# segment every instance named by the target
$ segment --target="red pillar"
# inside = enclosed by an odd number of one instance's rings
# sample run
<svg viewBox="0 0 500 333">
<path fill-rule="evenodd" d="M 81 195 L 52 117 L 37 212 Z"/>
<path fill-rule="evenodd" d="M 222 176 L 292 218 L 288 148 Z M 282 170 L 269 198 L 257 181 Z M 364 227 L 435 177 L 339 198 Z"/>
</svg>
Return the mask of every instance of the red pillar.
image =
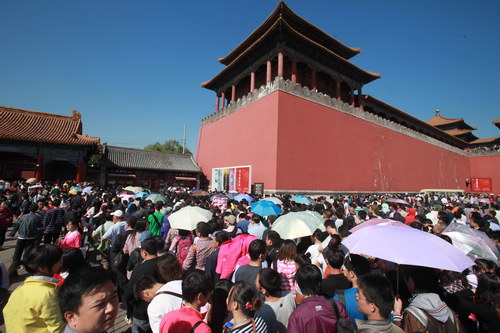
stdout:
<svg viewBox="0 0 500 333">
<path fill-rule="evenodd" d="M 255 88 L 255 72 L 253 71 L 251 72 L 250 83 L 250 92 L 254 92 Z"/>
<path fill-rule="evenodd" d="M 278 73 L 277 73 L 279 77 L 283 77 L 284 60 L 284 56 L 282 51 L 280 50 L 278 53 Z"/>
<path fill-rule="evenodd" d="M 338 79 L 336 82 L 336 91 L 335 96 L 337 101 L 340 101 L 341 99 L 341 83 Z"/>
<path fill-rule="evenodd" d="M 267 60 L 266 77 L 266 83 L 269 83 L 271 80 L 272 71 L 271 68 L 271 60 Z"/>
<path fill-rule="evenodd" d="M 76 182 L 78 183 L 84 181 L 86 177 L 86 166 L 85 162 L 81 161 L 79 161 L 77 167 L 77 173 L 75 179 Z"/>
<path fill-rule="evenodd" d="M 311 88 L 312 90 L 316 90 L 317 88 L 317 77 L 316 79 L 317 73 L 315 68 L 312 68 L 311 73 Z"/>
<path fill-rule="evenodd" d="M 225 94 L 226 93 L 222 92 L 221 97 L 221 109 L 225 107 Z"/>
<path fill-rule="evenodd" d="M 232 85 L 231 97 L 231 101 L 233 104 L 236 100 L 236 86 L 234 85 Z"/>
<path fill-rule="evenodd" d="M 35 177 L 37 182 L 41 180 L 43 180 L 43 154 L 39 152 L 38 155 L 37 159 L 37 163 L 35 173 Z"/>
<path fill-rule="evenodd" d="M 350 104 L 351 106 L 355 106 L 355 101 L 354 90 L 355 89 L 351 88 L 350 93 Z"/>
<path fill-rule="evenodd" d="M 358 105 L 359 109 L 363 110 L 364 109 L 363 106 L 362 92 L 362 88 L 360 87 L 358 90 Z"/>
<path fill-rule="evenodd" d="M 216 99 L 215 108 L 215 112 L 218 112 L 219 110 L 219 97 L 217 93 L 216 95 Z"/>
<path fill-rule="evenodd" d="M 292 71 L 291 78 L 293 84 L 297 83 L 297 61 L 295 57 L 293 57 L 292 60 Z"/>
</svg>

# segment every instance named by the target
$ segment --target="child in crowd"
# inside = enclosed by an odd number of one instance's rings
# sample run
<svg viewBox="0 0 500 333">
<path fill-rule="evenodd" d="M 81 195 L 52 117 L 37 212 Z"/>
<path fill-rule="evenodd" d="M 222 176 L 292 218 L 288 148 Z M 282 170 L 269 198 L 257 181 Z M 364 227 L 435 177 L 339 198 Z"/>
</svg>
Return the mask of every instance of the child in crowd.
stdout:
<svg viewBox="0 0 500 333">
<path fill-rule="evenodd" d="M 233 319 L 225 325 L 225 332 L 238 333 L 248 332 L 261 333 L 267 333 L 268 329 L 264 320 L 259 316 L 255 316 L 255 312 L 259 309 L 261 303 L 258 295 L 254 288 L 245 282 L 241 281 L 240 282 L 236 282 L 229 292 L 227 303 L 228 310 L 233 314 Z"/>
<path fill-rule="evenodd" d="M 65 329 L 58 303 L 56 287 L 59 281 L 52 276 L 59 271 L 62 261 L 63 250 L 54 244 L 43 245 L 28 253 L 27 259 L 21 262 L 30 275 L 12 294 L 4 310 L 6 332 L 32 333 L 41 332 L 61 332 Z"/>
</svg>

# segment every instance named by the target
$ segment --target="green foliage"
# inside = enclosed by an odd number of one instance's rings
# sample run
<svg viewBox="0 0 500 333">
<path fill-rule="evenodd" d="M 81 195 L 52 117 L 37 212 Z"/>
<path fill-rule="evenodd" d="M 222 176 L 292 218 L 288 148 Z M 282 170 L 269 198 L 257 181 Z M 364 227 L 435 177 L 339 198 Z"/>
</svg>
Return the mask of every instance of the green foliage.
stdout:
<svg viewBox="0 0 500 333">
<path fill-rule="evenodd" d="M 101 163 L 102 159 L 102 155 L 100 154 L 93 154 L 92 156 L 91 154 L 88 160 L 88 165 L 92 167 L 95 166 L 99 166 Z"/>
<path fill-rule="evenodd" d="M 183 148 L 181 143 L 177 140 L 173 139 L 174 140 L 170 140 L 166 141 L 162 144 L 158 142 L 149 145 L 144 148 L 144 149 L 148 150 L 164 152 L 168 152 L 181 153 L 183 152 Z M 188 148 L 186 146 L 184 154 L 189 154 L 190 152 Z"/>
</svg>

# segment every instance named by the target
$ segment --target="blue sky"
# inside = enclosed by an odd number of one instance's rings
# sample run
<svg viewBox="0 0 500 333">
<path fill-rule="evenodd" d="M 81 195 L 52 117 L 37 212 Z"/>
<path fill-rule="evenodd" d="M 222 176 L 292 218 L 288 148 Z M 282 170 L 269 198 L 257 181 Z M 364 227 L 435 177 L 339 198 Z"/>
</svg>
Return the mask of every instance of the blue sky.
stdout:
<svg viewBox="0 0 500 333">
<path fill-rule="evenodd" d="M 195 152 L 201 119 L 212 112 L 215 100 L 214 92 L 201 88 L 201 83 L 216 75 L 224 67 L 216 61 L 233 49 L 269 15 L 279 0 L 232 1 L 228 0 L 197 1 L 127 0 L 45 1 L 1 0 L 0 8 L 0 105 L 68 115 L 74 108 L 83 114 L 84 132 L 110 144 L 141 148 L 156 141 L 182 138 L 183 126 L 187 127 L 187 146 Z M 382 78 L 364 87 L 363 91 L 424 120 L 431 118 L 438 107 L 444 117 L 463 118 L 470 124 L 479 128 L 475 133 L 479 137 L 500 136 L 500 131 L 490 122 L 500 117 L 500 108 L 497 101 L 500 77 L 500 0 L 422 0 L 418 1 L 374 0 L 290 0 L 286 3 L 298 14 L 347 45 L 362 48 L 362 53 L 351 60 L 365 70 L 382 73 Z"/>
</svg>

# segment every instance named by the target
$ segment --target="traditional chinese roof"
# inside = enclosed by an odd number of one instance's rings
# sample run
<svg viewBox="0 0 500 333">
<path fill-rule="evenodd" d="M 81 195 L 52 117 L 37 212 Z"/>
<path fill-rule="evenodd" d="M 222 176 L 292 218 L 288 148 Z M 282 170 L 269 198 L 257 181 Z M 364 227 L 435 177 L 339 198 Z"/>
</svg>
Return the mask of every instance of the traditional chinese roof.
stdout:
<svg viewBox="0 0 500 333">
<path fill-rule="evenodd" d="M 463 138 L 455 136 L 441 129 L 419 119 L 387 103 L 370 95 L 364 95 L 364 103 L 365 107 L 375 107 L 374 111 L 378 116 L 382 112 L 384 117 L 391 120 L 395 120 L 397 122 L 415 130 L 429 135 L 438 137 L 442 141 L 452 143 L 457 146 L 463 147 L 468 144 Z"/>
<path fill-rule="evenodd" d="M 439 110 L 436 110 L 436 115 L 432 118 L 425 122 L 433 126 L 440 127 L 455 125 L 452 127 L 456 128 L 463 129 L 469 129 L 473 130 L 478 128 L 469 125 L 465 122 L 463 118 L 446 118 L 441 116 Z"/>
<path fill-rule="evenodd" d="M 445 132 L 449 134 L 460 138 L 465 141 L 470 142 L 471 142 L 478 139 L 478 137 L 477 137 L 472 133 L 473 129 L 451 129 L 449 130 L 444 130 Z"/>
<path fill-rule="evenodd" d="M 236 76 L 253 64 L 255 60 L 275 49 L 279 43 L 285 42 L 285 46 L 298 51 L 308 57 L 361 83 L 365 84 L 380 78 L 380 74 L 369 72 L 346 60 L 360 51 L 357 49 L 351 49 L 326 34 L 291 11 L 284 3 L 280 2 L 277 8 L 262 25 L 258 28 L 241 44 L 227 56 L 219 60 L 227 66 L 210 80 L 202 83 L 203 87 L 216 91 L 224 86 Z"/>
<path fill-rule="evenodd" d="M 497 126 L 499 129 L 500 127 L 500 119 L 496 120 L 493 120 L 493 124 Z"/>
<path fill-rule="evenodd" d="M 223 65 L 228 65 L 235 60 L 238 56 L 257 42 L 275 23 L 281 19 L 291 24 L 297 32 L 309 39 L 323 46 L 327 49 L 338 55 L 346 60 L 360 53 L 361 49 L 349 47 L 324 32 L 320 29 L 299 16 L 294 12 L 281 0 L 275 9 L 262 24 L 258 27 L 241 43 L 226 56 L 218 59 Z"/>
<path fill-rule="evenodd" d="M 489 144 L 500 143 L 500 137 L 492 137 L 490 138 L 482 138 L 475 140 L 469 143 L 472 144 Z"/>
<path fill-rule="evenodd" d="M 81 115 L 77 111 L 73 110 L 71 116 L 60 115 L 0 106 L 0 138 L 26 141 L 30 141 L 74 145 L 94 145 L 99 143 L 100 139 L 92 137 L 86 135 L 82 135 L 82 128 Z"/>
<path fill-rule="evenodd" d="M 152 151 L 147 150 L 112 146 L 106 146 L 106 150 L 105 154 L 108 166 L 113 167 L 131 169 L 159 170 L 168 171 L 177 171 L 198 172 L 202 171 L 196 164 L 191 154 L 184 154 L 164 152 Z"/>
<path fill-rule="evenodd" d="M 451 129 L 449 130 L 443 130 L 447 133 L 454 136 L 460 136 L 466 134 L 472 133 L 472 130 L 470 129 Z"/>
</svg>

